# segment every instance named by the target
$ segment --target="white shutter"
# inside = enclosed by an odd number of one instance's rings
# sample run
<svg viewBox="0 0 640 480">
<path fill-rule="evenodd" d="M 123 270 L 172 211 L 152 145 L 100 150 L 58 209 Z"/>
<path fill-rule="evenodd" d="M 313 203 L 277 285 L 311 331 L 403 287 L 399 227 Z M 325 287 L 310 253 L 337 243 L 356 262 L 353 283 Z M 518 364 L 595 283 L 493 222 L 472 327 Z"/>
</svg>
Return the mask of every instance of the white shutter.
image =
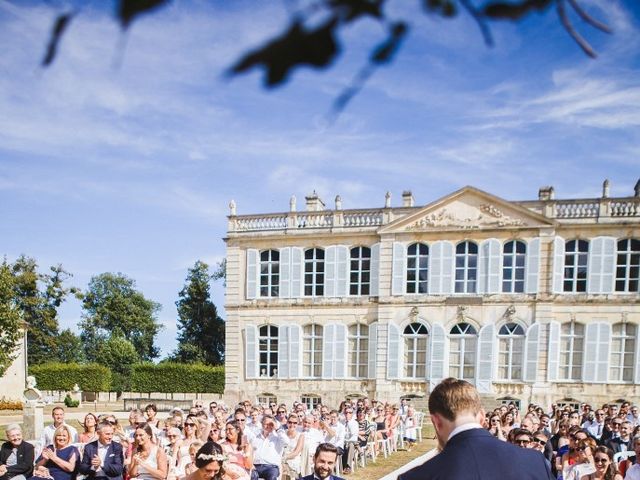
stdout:
<svg viewBox="0 0 640 480">
<path fill-rule="evenodd" d="M 453 292 L 454 264 L 454 248 L 452 243 L 447 241 L 438 241 L 433 244 L 430 249 L 429 262 L 428 281 L 429 289 L 431 294 L 449 294 Z"/>
<path fill-rule="evenodd" d="M 587 287 L 589 293 L 612 293 L 613 291 L 615 278 L 614 273 L 615 265 L 616 243 L 616 239 L 612 237 L 597 237 L 591 240 L 589 247 L 588 278 Z"/>
<path fill-rule="evenodd" d="M 560 324 L 557 322 L 551 322 L 549 325 L 549 336 L 548 359 L 548 370 L 547 377 L 550 382 L 554 382 L 558 380 L 560 339 Z"/>
<path fill-rule="evenodd" d="M 280 326 L 278 330 L 278 378 L 285 379 L 290 377 L 290 361 L 289 348 L 290 342 L 289 335 L 290 331 L 288 326 Z"/>
<path fill-rule="evenodd" d="M 495 328 L 492 323 L 481 328 L 479 333 L 478 344 L 476 385 L 477 389 L 479 393 L 492 393 L 493 365 Z"/>
<path fill-rule="evenodd" d="M 380 244 L 376 243 L 370 247 L 371 252 L 370 275 L 370 296 L 379 296 L 379 282 L 380 248 Z"/>
<path fill-rule="evenodd" d="M 585 335 L 585 346 L 583 358 L 583 381 L 587 383 L 592 383 L 595 381 L 596 369 L 596 363 L 598 352 L 598 325 L 595 323 L 586 324 Z"/>
<path fill-rule="evenodd" d="M 393 245 L 392 279 L 392 295 L 402 295 L 405 293 L 406 277 L 406 244 L 399 242 L 394 242 Z"/>
<path fill-rule="evenodd" d="M 636 384 L 640 384 L 640 343 L 636 335 L 635 345 L 636 349 L 635 354 L 635 362 L 634 383 Z"/>
<path fill-rule="evenodd" d="M 538 293 L 539 289 L 540 250 L 540 238 L 534 238 L 529 241 L 526 247 L 525 281 L 525 292 L 532 294 Z"/>
<path fill-rule="evenodd" d="M 430 391 L 433 391 L 436 385 L 440 383 L 444 377 L 445 353 L 445 332 L 443 326 L 438 323 L 433 323 L 430 339 L 430 351 L 431 355 L 430 362 L 430 370 L 429 377 Z"/>
<path fill-rule="evenodd" d="M 369 325 L 368 353 L 368 378 L 372 379 L 376 379 L 377 351 L 377 335 L 378 323 L 376 322 Z"/>
<path fill-rule="evenodd" d="M 335 338 L 335 324 L 329 324 L 324 327 L 323 332 L 323 362 L 322 377 L 326 379 L 330 379 L 334 377 L 335 345 L 334 346 Z"/>
<path fill-rule="evenodd" d="M 289 372 L 290 378 L 301 378 L 301 364 L 300 357 L 301 359 L 300 351 L 302 343 L 301 340 L 301 327 L 298 325 L 289 325 L 289 351 L 290 363 Z"/>
<path fill-rule="evenodd" d="M 501 244 L 496 238 L 484 240 L 480 246 L 478 277 L 478 293 L 499 293 L 501 289 L 500 290 Z"/>
<path fill-rule="evenodd" d="M 279 275 L 280 279 L 279 288 L 279 298 L 289 298 L 291 294 L 291 247 L 285 247 L 280 249 Z"/>
<path fill-rule="evenodd" d="M 255 249 L 248 249 L 246 255 L 247 264 L 246 267 L 246 299 L 255 299 L 257 296 L 257 290 L 259 271 L 259 252 Z"/>
<path fill-rule="evenodd" d="M 611 339 L 612 333 L 610 324 L 603 322 L 599 324 L 599 342 L 597 364 L 595 381 L 599 383 L 607 383 L 608 381 L 609 360 Z"/>
<path fill-rule="evenodd" d="M 344 324 L 335 324 L 335 343 L 334 356 L 335 360 L 334 373 L 334 378 L 346 378 L 346 355 L 347 329 Z"/>
<path fill-rule="evenodd" d="M 348 291 L 349 269 L 349 262 L 350 256 L 348 246 L 341 245 L 336 247 L 336 285 L 335 296 L 340 297 L 345 297 Z"/>
<path fill-rule="evenodd" d="M 553 284 L 552 293 L 563 293 L 564 273 L 565 249 L 565 240 L 561 237 L 557 236 L 554 238 L 553 261 Z"/>
<path fill-rule="evenodd" d="M 303 271 L 304 267 L 303 260 L 303 249 L 299 247 L 291 247 L 291 274 L 290 279 L 291 283 L 290 296 L 292 298 L 297 298 L 302 296 L 303 288 Z"/>
<path fill-rule="evenodd" d="M 325 281 L 324 296 L 329 297 L 335 297 L 337 292 L 337 268 L 336 261 L 337 255 L 336 246 L 330 246 L 325 249 L 325 264 L 324 277 Z"/>
<path fill-rule="evenodd" d="M 394 323 L 388 323 L 388 337 L 387 360 L 387 378 L 392 379 L 396 379 L 400 377 L 401 366 L 401 362 L 400 358 L 401 354 L 401 341 L 400 330 Z"/>
<path fill-rule="evenodd" d="M 538 353 L 539 347 L 540 325 L 539 323 L 535 323 L 529 327 L 526 334 L 524 361 L 524 369 L 523 380 L 526 382 L 535 383 L 537 373 Z"/>
<path fill-rule="evenodd" d="M 259 374 L 258 370 L 257 333 L 257 328 L 253 325 L 247 325 L 245 328 L 245 376 L 247 379 L 258 378 Z"/>
</svg>

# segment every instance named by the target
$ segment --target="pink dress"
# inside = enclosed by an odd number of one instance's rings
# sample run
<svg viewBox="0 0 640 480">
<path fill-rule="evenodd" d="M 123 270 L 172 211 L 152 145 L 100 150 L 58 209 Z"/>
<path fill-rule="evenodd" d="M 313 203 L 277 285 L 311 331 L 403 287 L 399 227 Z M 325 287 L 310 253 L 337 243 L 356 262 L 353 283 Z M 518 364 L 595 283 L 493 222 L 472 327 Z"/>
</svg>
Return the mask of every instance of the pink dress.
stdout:
<svg viewBox="0 0 640 480">
<path fill-rule="evenodd" d="M 221 445 L 223 452 L 228 458 L 228 460 L 224 462 L 223 467 L 225 472 L 224 476 L 225 480 L 250 480 L 250 475 L 244 466 L 246 458 L 242 451 L 237 450 L 235 445 L 233 445 L 227 442 L 222 442 Z"/>
</svg>

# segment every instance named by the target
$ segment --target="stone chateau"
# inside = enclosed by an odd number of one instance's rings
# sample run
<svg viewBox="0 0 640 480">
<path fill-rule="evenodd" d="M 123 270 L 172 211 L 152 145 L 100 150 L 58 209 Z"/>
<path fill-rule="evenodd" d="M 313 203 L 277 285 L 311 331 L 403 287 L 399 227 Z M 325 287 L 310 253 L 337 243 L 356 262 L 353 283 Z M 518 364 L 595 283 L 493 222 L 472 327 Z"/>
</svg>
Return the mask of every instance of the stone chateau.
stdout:
<svg viewBox="0 0 640 480">
<path fill-rule="evenodd" d="M 474 382 L 487 402 L 515 400 L 523 404 L 585 401 L 600 403 L 640 397 L 640 180 L 632 197 L 610 198 L 606 180 L 600 198 L 556 199 L 553 187 L 540 188 L 537 200 L 509 201 L 468 186 L 423 206 L 416 206 L 411 192 L 402 193 L 402 206 L 392 207 L 389 192 L 382 208 L 344 209 L 339 195 L 330 210 L 315 193 L 306 198 L 306 210 L 298 211 L 295 198 L 291 198 L 289 212 L 237 216 L 235 202 L 231 202 L 227 236 L 226 341 L 226 396 L 231 402 L 246 398 L 262 402 L 326 402 L 335 406 L 347 395 L 395 401 L 402 397 L 426 397 L 435 384 L 448 375 Z"/>
</svg>

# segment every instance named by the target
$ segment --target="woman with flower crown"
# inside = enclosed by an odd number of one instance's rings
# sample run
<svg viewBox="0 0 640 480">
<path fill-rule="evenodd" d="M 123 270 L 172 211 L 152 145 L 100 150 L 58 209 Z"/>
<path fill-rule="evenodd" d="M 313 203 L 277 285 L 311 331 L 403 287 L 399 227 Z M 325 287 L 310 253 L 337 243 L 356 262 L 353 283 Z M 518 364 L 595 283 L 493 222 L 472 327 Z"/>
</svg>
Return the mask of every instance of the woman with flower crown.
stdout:
<svg viewBox="0 0 640 480">
<path fill-rule="evenodd" d="M 227 459 L 222 452 L 222 448 L 217 443 L 211 442 L 207 442 L 196 452 L 195 464 L 197 468 L 194 472 L 187 476 L 185 480 L 222 480 L 224 475 L 223 461 Z"/>
</svg>

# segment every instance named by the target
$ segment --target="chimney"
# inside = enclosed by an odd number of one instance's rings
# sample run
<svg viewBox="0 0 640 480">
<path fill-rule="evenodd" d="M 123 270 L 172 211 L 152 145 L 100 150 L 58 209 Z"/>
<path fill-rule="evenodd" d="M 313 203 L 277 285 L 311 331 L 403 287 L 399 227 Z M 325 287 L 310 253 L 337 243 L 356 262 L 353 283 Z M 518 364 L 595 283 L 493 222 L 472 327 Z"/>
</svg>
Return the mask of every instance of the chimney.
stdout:
<svg viewBox="0 0 640 480">
<path fill-rule="evenodd" d="M 604 183 L 603 181 L 602 192 L 602 198 L 609 198 L 610 190 L 610 181 L 607 179 L 605 179 Z"/>
<path fill-rule="evenodd" d="M 546 187 L 541 187 L 539 190 L 539 200 L 542 201 L 546 201 L 553 200 L 555 197 L 554 187 L 552 186 L 544 186 Z"/>
<path fill-rule="evenodd" d="M 634 196 L 636 197 L 640 197 L 640 178 L 635 185 L 634 190 Z"/>
<path fill-rule="evenodd" d="M 311 195 L 305 197 L 306 201 L 306 205 L 307 211 L 311 212 L 315 212 L 324 210 L 325 206 L 324 202 L 321 200 L 315 190 Z"/>
<path fill-rule="evenodd" d="M 415 203 L 415 201 L 413 195 L 411 191 L 407 190 L 408 191 L 403 191 L 402 195 L 403 207 L 413 207 Z"/>
</svg>

